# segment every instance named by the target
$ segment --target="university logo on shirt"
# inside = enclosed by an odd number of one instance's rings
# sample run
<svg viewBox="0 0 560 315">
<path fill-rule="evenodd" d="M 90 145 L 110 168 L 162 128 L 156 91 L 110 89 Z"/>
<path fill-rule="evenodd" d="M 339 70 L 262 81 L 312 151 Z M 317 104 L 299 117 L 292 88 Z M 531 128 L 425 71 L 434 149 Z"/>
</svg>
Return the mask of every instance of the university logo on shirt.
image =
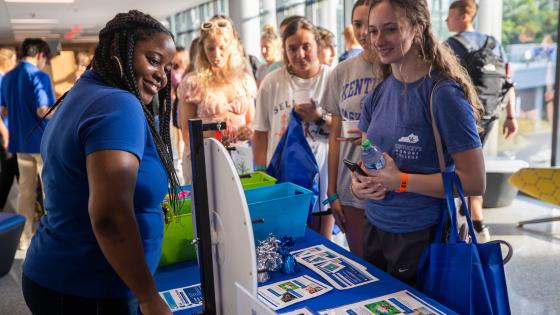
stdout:
<svg viewBox="0 0 560 315">
<path fill-rule="evenodd" d="M 402 160 L 418 160 L 422 149 L 419 136 L 413 133 L 408 134 L 410 135 L 403 136 L 398 139 L 398 143 L 395 144 L 393 152 L 395 157 Z"/>
</svg>

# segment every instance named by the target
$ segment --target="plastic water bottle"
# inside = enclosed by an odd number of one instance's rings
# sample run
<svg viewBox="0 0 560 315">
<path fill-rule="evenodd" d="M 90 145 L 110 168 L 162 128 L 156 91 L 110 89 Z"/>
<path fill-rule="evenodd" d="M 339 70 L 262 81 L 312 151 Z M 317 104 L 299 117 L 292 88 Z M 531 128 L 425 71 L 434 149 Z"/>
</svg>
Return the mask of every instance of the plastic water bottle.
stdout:
<svg viewBox="0 0 560 315">
<path fill-rule="evenodd" d="M 382 152 L 380 148 L 372 144 L 369 139 L 364 139 L 361 144 L 362 150 L 361 159 L 366 169 L 371 170 L 375 170 L 383 168 L 385 165 L 385 160 Z"/>
</svg>

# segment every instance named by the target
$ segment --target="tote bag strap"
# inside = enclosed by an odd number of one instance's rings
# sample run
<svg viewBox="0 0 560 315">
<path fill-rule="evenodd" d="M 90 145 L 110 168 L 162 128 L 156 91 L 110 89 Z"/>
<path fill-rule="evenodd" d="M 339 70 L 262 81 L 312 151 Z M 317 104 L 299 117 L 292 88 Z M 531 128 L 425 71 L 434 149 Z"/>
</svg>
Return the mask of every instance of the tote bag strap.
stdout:
<svg viewBox="0 0 560 315">
<path fill-rule="evenodd" d="M 443 152 L 443 148 L 440 134 L 437 126 L 433 109 L 433 99 L 435 92 L 437 88 L 442 82 L 442 80 L 437 80 L 434 84 L 431 91 L 430 96 L 429 103 L 431 119 L 432 127 L 433 132 L 436 146 L 437 154 L 441 173 L 445 172 L 445 161 Z"/>
<path fill-rule="evenodd" d="M 442 142 L 438 127 L 437 126 L 433 108 L 433 98 L 436 90 L 443 81 L 442 79 L 438 79 L 434 84 L 431 91 L 429 102 L 431 121 L 439 164 L 445 191 L 447 208 L 450 220 L 449 243 L 456 243 L 459 239 L 457 220 L 457 211 L 454 199 L 454 186 L 462 202 L 462 207 L 465 207 L 465 211 L 469 230 L 473 243 L 477 243 L 472 222 L 462 189 L 459 178 L 454 172 L 446 172 L 445 161 Z M 438 241 L 442 235 L 445 216 L 445 210 L 442 214 L 440 224 L 436 232 L 436 241 Z"/>
</svg>

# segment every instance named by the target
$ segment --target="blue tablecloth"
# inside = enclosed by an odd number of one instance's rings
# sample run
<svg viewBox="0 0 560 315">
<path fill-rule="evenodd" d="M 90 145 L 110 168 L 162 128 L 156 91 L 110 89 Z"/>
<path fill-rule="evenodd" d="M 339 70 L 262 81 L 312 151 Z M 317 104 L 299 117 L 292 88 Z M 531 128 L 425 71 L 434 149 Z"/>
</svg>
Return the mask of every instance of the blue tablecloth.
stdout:
<svg viewBox="0 0 560 315">
<path fill-rule="evenodd" d="M 403 290 L 408 290 L 443 312 L 450 314 L 455 314 L 454 312 L 433 300 L 411 287 L 403 283 L 358 257 L 335 244 L 325 239 L 317 233 L 307 228 L 305 237 L 296 239 L 296 244 L 294 250 L 300 249 L 316 245 L 322 244 L 331 249 L 364 265 L 370 273 L 379 279 L 378 281 L 351 289 L 343 290 L 339 290 L 335 289 L 325 294 L 279 310 L 281 313 L 301 308 L 305 306 L 312 310 L 317 311 L 323 310 L 357 302 L 364 300 L 381 296 Z M 199 269 L 195 261 L 191 261 L 157 269 L 155 276 L 157 287 L 159 291 L 168 290 L 195 284 L 200 282 Z M 262 285 L 266 285 L 279 281 L 289 279 L 307 274 L 327 284 L 329 283 L 316 273 L 301 265 L 301 271 L 295 275 L 284 275 L 279 272 L 271 273 L 270 280 Z M 178 312 L 173 314 L 190 314 L 201 311 L 200 307 Z"/>
</svg>

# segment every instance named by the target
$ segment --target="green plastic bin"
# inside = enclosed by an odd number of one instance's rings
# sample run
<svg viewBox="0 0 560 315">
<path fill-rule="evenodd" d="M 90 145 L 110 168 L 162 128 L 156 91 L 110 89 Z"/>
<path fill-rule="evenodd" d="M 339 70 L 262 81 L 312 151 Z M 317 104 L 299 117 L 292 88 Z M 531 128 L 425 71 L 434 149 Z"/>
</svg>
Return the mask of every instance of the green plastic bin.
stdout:
<svg viewBox="0 0 560 315">
<path fill-rule="evenodd" d="M 192 200 L 190 194 L 192 187 L 188 185 L 181 188 L 188 193 L 181 196 L 182 205 L 178 216 L 167 215 L 168 221 L 164 227 L 164 235 L 162 245 L 162 254 L 160 259 L 159 266 L 164 266 L 189 260 L 196 259 L 196 254 L 195 247 L 191 244 L 194 238 L 191 208 Z M 263 172 L 255 172 L 241 177 L 241 182 L 244 190 L 275 185 L 276 179 Z M 162 207 L 166 207 L 171 213 L 172 211 L 167 197 L 162 203 Z"/>
<path fill-rule="evenodd" d="M 182 205 L 178 216 L 167 215 L 168 221 L 164 226 L 164 235 L 162 245 L 162 252 L 159 264 L 159 266 L 164 266 L 184 261 L 191 260 L 196 258 L 196 252 L 192 242 L 194 238 L 191 208 L 192 201 L 190 196 L 182 198 L 181 197 Z M 168 201 L 168 200 L 164 200 L 161 205 L 172 211 Z M 192 187 L 184 185 L 183 190 L 190 192 Z"/>
<path fill-rule="evenodd" d="M 241 183 L 244 190 L 273 185 L 276 183 L 276 179 L 273 177 L 263 172 L 255 172 L 245 175 L 241 175 Z"/>
</svg>

